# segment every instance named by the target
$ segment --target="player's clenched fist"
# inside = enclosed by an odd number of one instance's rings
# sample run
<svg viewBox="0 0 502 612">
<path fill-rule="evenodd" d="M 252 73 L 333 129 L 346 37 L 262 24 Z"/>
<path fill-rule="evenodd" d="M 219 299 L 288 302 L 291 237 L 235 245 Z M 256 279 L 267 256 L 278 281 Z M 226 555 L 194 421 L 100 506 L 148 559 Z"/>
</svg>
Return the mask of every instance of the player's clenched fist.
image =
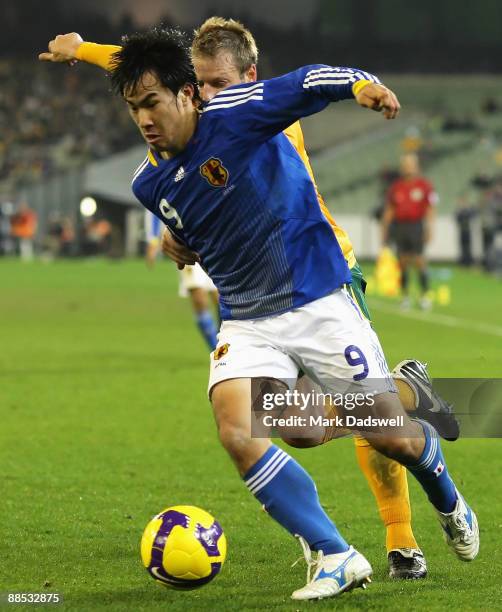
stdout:
<svg viewBox="0 0 502 612">
<path fill-rule="evenodd" d="M 48 43 L 48 52 L 39 53 L 39 61 L 65 62 L 74 63 L 76 60 L 78 47 L 83 43 L 82 37 L 77 33 L 74 32 L 62 35 L 58 35 Z"/>
<path fill-rule="evenodd" d="M 383 113 L 386 119 L 392 119 L 396 117 L 400 109 L 400 104 L 395 94 L 389 89 L 383 85 L 374 83 L 368 83 L 355 94 L 355 98 L 359 105 Z"/>
</svg>

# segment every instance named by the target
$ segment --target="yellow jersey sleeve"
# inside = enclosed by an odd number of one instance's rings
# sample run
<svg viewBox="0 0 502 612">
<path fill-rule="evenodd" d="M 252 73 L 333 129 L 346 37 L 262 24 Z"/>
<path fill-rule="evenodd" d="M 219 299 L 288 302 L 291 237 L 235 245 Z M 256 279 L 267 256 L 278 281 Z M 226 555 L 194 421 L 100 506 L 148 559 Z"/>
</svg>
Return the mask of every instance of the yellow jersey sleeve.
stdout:
<svg viewBox="0 0 502 612">
<path fill-rule="evenodd" d="M 115 52 L 120 51 L 122 47 L 115 45 L 105 45 L 89 42 L 83 42 L 78 48 L 76 55 L 76 58 L 81 61 L 99 66 L 105 70 L 110 71 L 112 64 L 112 57 Z"/>
<path fill-rule="evenodd" d="M 304 163 L 309 175 L 312 180 L 320 207 L 322 212 L 330 224 L 337 239 L 343 254 L 350 269 L 357 263 L 351 242 L 347 233 L 335 221 L 331 215 L 318 189 L 308 155 L 305 148 L 303 132 L 302 132 L 299 120 L 287 128 L 284 133 L 296 150 Z"/>
</svg>

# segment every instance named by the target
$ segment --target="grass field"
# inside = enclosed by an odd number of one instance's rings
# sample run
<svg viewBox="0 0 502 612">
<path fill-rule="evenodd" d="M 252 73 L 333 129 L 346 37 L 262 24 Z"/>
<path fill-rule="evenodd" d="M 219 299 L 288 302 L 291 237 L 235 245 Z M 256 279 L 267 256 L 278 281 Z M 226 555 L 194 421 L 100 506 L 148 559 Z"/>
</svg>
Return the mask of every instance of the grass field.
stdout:
<svg viewBox="0 0 502 612">
<path fill-rule="evenodd" d="M 142 261 L 121 262 L 97 261 L 23 264 L 0 259 L 1 368 L 0 373 L 1 545 L 0 592 L 60 592 L 67 610 L 305 610 L 309 609 L 434 610 L 500 609 L 502 605 L 501 569 L 502 565 L 502 476 L 500 470 L 500 440 L 466 440 L 444 445 L 452 474 L 479 515 L 482 543 L 479 558 L 472 564 L 461 564 L 446 549 L 434 514 L 415 482 L 410 482 L 415 532 L 428 560 L 429 578 L 416 583 L 396 583 L 387 578 L 384 532 L 365 481 L 356 466 L 352 441 L 344 439 L 314 450 L 291 451 L 315 477 L 323 503 L 349 541 L 364 552 L 374 567 L 374 582 L 365 593 L 361 589 L 333 600 L 299 606 L 288 598 L 292 590 L 305 582 L 304 565 L 289 566 L 301 554 L 298 546 L 260 508 L 246 490 L 217 441 L 206 391 L 208 361 L 205 347 L 192 322 L 188 303 L 176 298 L 177 278 L 174 268 L 165 263 L 147 271 Z M 402 316 L 390 300 L 370 299 L 374 319 L 390 364 L 411 355 L 429 362 L 433 376 L 502 376 L 502 324 L 500 310 L 500 283 L 475 272 L 454 271 L 450 282 L 453 298 L 450 306 L 436 309 L 428 320 L 419 313 Z M 229 555 L 221 575 L 212 584 L 197 591 L 178 593 L 154 584 L 139 561 L 139 538 L 149 518 L 166 506 L 183 503 L 201 506 L 214 514 L 223 525 L 229 542 Z"/>
</svg>

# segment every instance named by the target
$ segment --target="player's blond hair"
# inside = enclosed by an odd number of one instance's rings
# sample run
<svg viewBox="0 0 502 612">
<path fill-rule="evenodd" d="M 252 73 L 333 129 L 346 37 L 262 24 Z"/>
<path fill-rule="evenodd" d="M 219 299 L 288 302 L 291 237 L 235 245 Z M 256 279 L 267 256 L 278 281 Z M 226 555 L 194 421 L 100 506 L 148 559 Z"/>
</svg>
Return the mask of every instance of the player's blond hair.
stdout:
<svg viewBox="0 0 502 612">
<path fill-rule="evenodd" d="M 224 51 L 231 52 L 238 70 L 242 74 L 258 61 L 258 49 L 254 38 L 250 31 L 239 21 L 215 16 L 207 19 L 195 32 L 191 51 L 193 57 L 209 57 L 214 58 L 219 52 Z"/>
</svg>

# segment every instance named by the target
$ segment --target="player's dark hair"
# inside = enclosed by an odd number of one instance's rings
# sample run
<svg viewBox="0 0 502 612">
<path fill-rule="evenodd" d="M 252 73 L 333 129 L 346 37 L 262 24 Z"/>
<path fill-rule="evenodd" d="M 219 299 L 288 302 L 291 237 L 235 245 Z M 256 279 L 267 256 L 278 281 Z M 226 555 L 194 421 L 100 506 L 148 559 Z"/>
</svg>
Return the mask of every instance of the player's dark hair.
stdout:
<svg viewBox="0 0 502 612">
<path fill-rule="evenodd" d="M 128 91 L 133 91 L 141 81 L 145 73 L 150 72 L 155 74 L 161 84 L 175 95 L 188 83 L 194 87 L 195 97 L 198 98 L 197 78 L 191 62 L 189 41 L 186 34 L 178 28 L 166 28 L 156 27 L 144 32 L 127 35 L 122 38 L 122 46 L 121 50 L 113 54 L 110 77 L 113 91 L 121 95 Z"/>
</svg>

